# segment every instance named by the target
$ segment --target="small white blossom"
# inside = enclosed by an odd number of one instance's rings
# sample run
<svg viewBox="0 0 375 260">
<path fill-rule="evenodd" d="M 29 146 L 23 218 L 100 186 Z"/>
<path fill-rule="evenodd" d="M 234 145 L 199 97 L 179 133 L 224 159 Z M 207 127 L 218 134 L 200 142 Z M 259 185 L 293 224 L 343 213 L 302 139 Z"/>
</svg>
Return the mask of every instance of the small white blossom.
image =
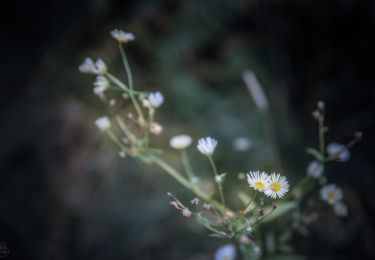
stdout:
<svg viewBox="0 0 375 260">
<path fill-rule="evenodd" d="M 344 203 L 340 201 L 341 202 L 336 203 L 333 207 L 334 211 L 336 215 L 342 217 L 346 217 L 348 214 L 348 208 L 345 203 Z"/>
<path fill-rule="evenodd" d="M 282 198 L 289 190 L 289 184 L 285 176 L 279 175 L 281 174 L 272 173 L 270 176 L 270 184 L 269 186 L 264 192 L 266 195 L 274 199 L 278 198 Z"/>
<path fill-rule="evenodd" d="M 192 201 L 191 199 L 191 204 L 198 205 L 199 203 L 199 199 L 195 197 Z"/>
<path fill-rule="evenodd" d="M 306 171 L 308 176 L 312 177 L 313 178 L 320 178 L 322 176 L 324 169 L 324 165 L 317 161 L 311 161 L 308 165 Z"/>
<path fill-rule="evenodd" d="M 322 200 L 327 202 L 327 203 L 331 205 L 335 205 L 338 202 L 343 198 L 343 193 L 341 189 L 342 188 L 340 188 L 334 184 L 328 184 L 321 188 L 320 192 L 320 196 Z"/>
<path fill-rule="evenodd" d="M 350 152 L 346 146 L 338 143 L 331 143 L 327 145 L 327 152 L 329 156 L 337 159 L 338 161 L 343 162 L 348 161 L 350 157 Z"/>
<path fill-rule="evenodd" d="M 98 74 L 103 74 L 107 72 L 107 67 L 105 63 L 102 59 L 98 59 L 95 64 L 96 65 L 97 73 Z"/>
<path fill-rule="evenodd" d="M 242 152 L 250 150 L 252 143 L 250 139 L 246 137 L 238 137 L 233 140 L 233 146 L 234 150 Z"/>
<path fill-rule="evenodd" d="M 250 171 L 247 175 L 247 179 L 249 186 L 261 192 L 265 191 L 269 186 L 270 184 L 270 177 L 264 172 L 254 171 Z"/>
<path fill-rule="evenodd" d="M 221 247 L 216 251 L 214 259 L 217 260 L 235 260 L 236 256 L 236 249 L 234 245 L 230 244 L 226 245 Z"/>
<path fill-rule="evenodd" d="M 105 74 L 107 71 L 107 67 L 106 65 L 102 59 L 98 59 L 94 64 L 94 61 L 90 58 L 85 58 L 85 59 L 81 65 L 79 67 L 79 71 L 83 73 L 94 74 L 100 75 L 101 74 Z"/>
<path fill-rule="evenodd" d="M 103 76 L 99 75 L 98 77 L 97 75 L 96 81 L 94 83 L 94 87 L 93 91 L 95 95 L 97 95 L 101 97 L 104 95 L 105 90 L 109 87 L 109 83 L 107 79 Z"/>
<path fill-rule="evenodd" d="M 212 155 L 216 147 L 218 142 L 214 139 L 210 137 L 205 137 L 207 138 L 200 138 L 198 141 L 197 149 L 203 154 L 208 156 Z"/>
<path fill-rule="evenodd" d="M 94 73 L 96 69 L 95 65 L 92 59 L 88 57 L 87 57 L 79 67 L 79 71 L 82 73 Z"/>
<path fill-rule="evenodd" d="M 211 204 L 205 203 L 204 202 L 203 207 L 205 210 L 210 210 L 212 208 Z"/>
<path fill-rule="evenodd" d="M 109 117 L 100 117 L 102 118 L 98 118 L 95 122 L 95 123 L 99 130 L 105 132 L 103 131 L 107 131 L 111 128 L 111 124 L 109 119 L 107 118 Z"/>
<path fill-rule="evenodd" d="M 133 33 L 129 33 L 118 29 L 113 29 L 111 32 L 111 36 L 119 42 L 126 43 L 130 41 L 136 40 L 135 39 L 135 37 Z"/>
<path fill-rule="evenodd" d="M 153 108 L 157 108 L 161 106 L 164 101 L 164 96 L 160 93 L 162 92 L 154 92 L 149 94 L 148 99 L 149 105 L 153 107 Z"/>
<path fill-rule="evenodd" d="M 178 135 L 171 138 L 170 143 L 169 143 L 172 148 L 177 149 L 184 149 L 191 145 L 192 141 L 192 140 L 191 136 L 185 135 Z"/>
</svg>

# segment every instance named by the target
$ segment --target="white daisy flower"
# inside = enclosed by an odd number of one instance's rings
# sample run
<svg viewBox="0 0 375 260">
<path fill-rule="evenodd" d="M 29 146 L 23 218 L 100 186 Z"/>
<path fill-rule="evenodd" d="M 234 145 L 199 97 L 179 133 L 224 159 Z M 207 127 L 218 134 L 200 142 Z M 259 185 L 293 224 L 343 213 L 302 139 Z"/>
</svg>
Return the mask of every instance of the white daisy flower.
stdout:
<svg viewBox="0 0 375 260">
<path fill-rule="evenodd" d="M 289 190 L 289 184 L 285 176 L 279 175 L 281 174 L 272 173 L 270 176 L 270 184 L 269 186 L 264 192 L 266 195 L 274 199 L 278 198 L 282 198 Z"/>
<path fill-rule="evenodd" d="M 79 67 L 79 71 L 82 73 L 95 74 L 103 74 L 107 72 L 107 67 L 103 60 L 99 59 L 94 63 L 94 61 L 90 58 L 87 57 Z"/>
<path fill-rule="evenodd" d="M 192 141 L 192 140 L 191 136 L 185 135 L 178 135 L 171 138 L 170 142 L 170 146 L 175 149 L 184 149 L 191 145 Z"/>
<path fill-rule="evenodd" d="M 157 108 L 161 106 L 164 100 L 164 96 L 159 92 L 153 92 L 155 93 L 150 93 L 148 97 L 148 98 L 149 106 L 150 104 L 153 108 Z"/>
<path fill-rule="evenodd" d="M 109 119 L 107 118 L 109 117 L 100 117 L 102 118 L 98 118 L 95 122 L 95 123 L 99 130 L 104 132 L 109 130 L 111 128 L 111 124 Z"/>
<path fill-rule="evenodd" d="M 197 149 L 203 154 L 208 156 L 212 155 L 216 147 L 218 142 L 214 139 L 210 137 L 205 137 L 207 138 L 200 138 L 198 141 Z"/>
<path fill-rule="evenodd" d="M 96 69 L 96 74 L 105 74 L 107 71 L 107 67 L 105 63 L 102 59 L 98 59 L 95 63 Z"/>
<path fill-rule="evenodd" d="M 95 64 L 93 60 L 91 58 L 87 57 L 88 58 L 85 58 L 81 65 L 79 67 L 79 71 L 82 73 L 94 73 L 95 69 L 96 69 Z"/>
<path fill-rule="evenodd" d="M 230 244 L 226 245 L 221 247 L 216 251 L 214 259 L 217 260 L 235 260 L 236 256 L 236 249 L 234 245 Z"/>
<path fill-rule="evenodd" d="M 135 37 L 133 33 L 129 33 L 118 29 L 113 29 L 111 32 L 111 36 L 119 42 L 126 43 L 130 41 L 136 40 L 135 39 Z"/>
<path fill-rule="evenodd" d="M 338 202 L 343 198 L 343 193 L 341 189 L 342 188 L 340 188 L 334 184 L 328 184 L 321 188 L 320 192 L 320 196 L 322 200 L 327 202 L 327 203 L 331 205 L 335 205 Z"/>
<path fill-rule="evenodd" d="M 348 161 L 350 157 L 350 152 L 346 146 L 338 143 L 331 143 L 327 145 L 327 152 L 329 156 L 337 159 L 338 161 L 343 162 Z"/>
<path fill-rule="evenodd" d="M 312 177 L 313 178 L 320 178 L 322 176 L 324 169 L 324 165 L 317 161 L 311 161 L 308 165 L 306 171 L 308 176 Z"/>
<path fill-rule="evenodd" d="M 100 96 L 104 96 L 103 95 L 105 91 L 109 86 L 109 82 L 108 81 L 105 77 L 100 75 L 101 76 L 97 76 L 96 81 L 94 83 L 94 87 L 93 91 L 96 95 Z"/>
<path fill-rule="evenodd" d="M 249 186 L 261 192 L 263 192 L 269 187 L 270 183 L 270 177 L 264 172 L 254 171 L 250 171 L 248 175 L 247 173 L 247 179 Z"/>
<path fill-rule="evenodd" d="M 340 201 L 341 202 L 337 202 L 333 207 L 334 211 L 336 215 L 342 217 L 346 217 L 348 214 L 348 208 L 345 203 L 344 203 Z"/>
</svg>

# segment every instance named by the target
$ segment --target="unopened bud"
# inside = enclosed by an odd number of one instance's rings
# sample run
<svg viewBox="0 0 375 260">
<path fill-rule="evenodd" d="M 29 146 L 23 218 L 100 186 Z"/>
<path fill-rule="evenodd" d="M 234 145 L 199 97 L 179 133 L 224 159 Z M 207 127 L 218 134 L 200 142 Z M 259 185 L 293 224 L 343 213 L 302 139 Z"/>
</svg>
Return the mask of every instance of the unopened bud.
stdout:
<svg viewBox="0 0 375 260">
<path fill-rule="evenodd" d="M 157 135 L 161 134 L 163 130 L 162 126 L 157 123 L 154 122 L 150 124 L 150 132 L 155 135 Z"/>
<path fill-rule="evenodd" d="M 363 135 L 364 134 L 360 131 L 356 131 L 358 132 L 354 133 L 354 136 L 358 141 L 362 139 Z"/>
<path fill-rule="evenodd" d="M 318 101 L 317 104 L 318 109 L 322 111 L 324 111 L 325 107 L 325 103 L 322 101 Z"/>
<path fill-rule="evenodd" d="M 183 208 L 181 212 L 184 217 L 189 218 L 192 216 L 192 212 L 187 208 Z"/>
<path fill-rule="evenodd" d="M 179 206 L 177 202 L 173 200 L 174 201 L 170 201 L 170 206 L 171 204 L 174 208 L 179 209 Z"/>
<path fill-rule="evenodd" d="M 122 150 L 118 152 L 119 157 L 124 158 L 126 157 L 126 151 L 124 150 Z"/>
<path fill-rule="evenodd" d="M 116 100 L 115 99 L 111 99 L 109 103 L 111 107 L 112 106 L 115 106 L 116 104 Z"/>
</svg>

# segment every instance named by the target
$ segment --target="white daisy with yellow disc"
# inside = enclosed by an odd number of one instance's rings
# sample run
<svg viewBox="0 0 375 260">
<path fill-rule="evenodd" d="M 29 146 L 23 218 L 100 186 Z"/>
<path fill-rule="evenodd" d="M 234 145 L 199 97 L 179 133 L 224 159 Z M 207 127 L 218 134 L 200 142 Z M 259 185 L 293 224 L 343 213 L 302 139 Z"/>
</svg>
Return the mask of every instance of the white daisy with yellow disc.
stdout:
<svg viewBox="0 0 375 260">
<path fill-rule="evenodd" d="M 321 188 L 320 192 L 320 196 L 322 200 L 327 202 L 327 203 L 331 205 L 335 205 L 337 202 L 341 201 L 343 197 L 343 193 L 341 189 L 337 185 L 333 184 L 328 184 Z"/>
<path fill-rule="evenodd" d="M 270 179 L 268 175 L 264 172 L 254 171 L 250 171 L 247 175 L 247 180 L 249 185 L 256 190 L 263 192 L 269 187 L 270 183 Z"/>
<path fill-rule="evenodd" d="M 282 198 L 289 190 L 289 184 L 285 176 L 279 175 L 281 174 L 272 173 L 269 178 L 270 179 L 270 183 L 268 187 L 264 192 L 266 195 L 274 199 L 278 198 Z"/>
</svg>

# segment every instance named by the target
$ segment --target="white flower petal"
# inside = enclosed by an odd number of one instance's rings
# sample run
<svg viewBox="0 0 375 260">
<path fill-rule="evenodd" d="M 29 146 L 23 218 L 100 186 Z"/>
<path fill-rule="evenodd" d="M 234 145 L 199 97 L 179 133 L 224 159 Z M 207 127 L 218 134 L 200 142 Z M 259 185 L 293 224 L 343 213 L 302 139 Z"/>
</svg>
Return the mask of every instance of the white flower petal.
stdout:
<svg viewBox="0 0 375 260">
<path fill-rule="evenodd" d="M 203 154 L 208 156 L 212 155 L 216 147 L 218 142 L 214 139 L 210 137 L 205 137 L 207 138 L 200 138 L 198 141 L 197 149 Z"/>
</svg>

